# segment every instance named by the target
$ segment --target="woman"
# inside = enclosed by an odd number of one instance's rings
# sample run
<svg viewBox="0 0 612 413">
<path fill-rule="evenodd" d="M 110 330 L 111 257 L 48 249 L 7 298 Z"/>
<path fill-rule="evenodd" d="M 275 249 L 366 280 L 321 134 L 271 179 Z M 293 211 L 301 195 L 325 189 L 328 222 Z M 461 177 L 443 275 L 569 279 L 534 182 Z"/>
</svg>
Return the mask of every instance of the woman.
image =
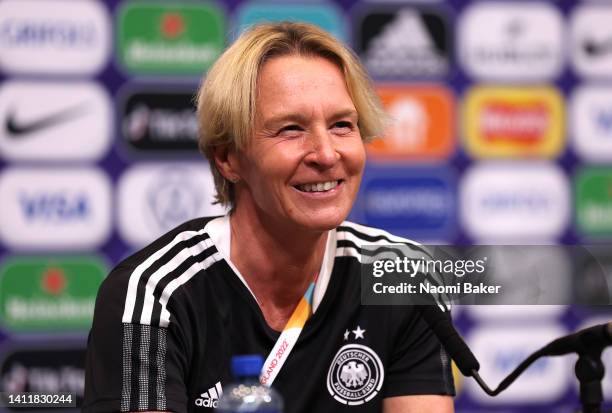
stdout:
<svg viewBox="0 0 612 413">
<path fill-rule="evenodd" d="M 380 132 L 384 116 L 363 68 L 352 54 L 328 34 L 309 24 L 284 23 L 258 26 L 243 34 L 219 59 L 206 77 L 197 97 L 201 134 L 200 147 L 211 163 L 219 201 L 232 211 L 227 217 L 196 219 L 180 226 L 117 266 L 100 289 L 88 350 L 85 411 L 201 410 L 215 406 L 223 387 L 231 380 L 229 365 L 232 354 L 258 353 L 268 357 L 260 380 L 274 385 L 285 398 L 287 412 L 325 411 L 398 412 L 452 412 L 453 385 L 447 356 L 414 309 L 403 307 L 368 307 L 360 305 L 359 244 L 375 242 L 409 242 L 381 231 L 344 222 L 355 200 L 365 163 L 364 141 Z"/>
</svg>

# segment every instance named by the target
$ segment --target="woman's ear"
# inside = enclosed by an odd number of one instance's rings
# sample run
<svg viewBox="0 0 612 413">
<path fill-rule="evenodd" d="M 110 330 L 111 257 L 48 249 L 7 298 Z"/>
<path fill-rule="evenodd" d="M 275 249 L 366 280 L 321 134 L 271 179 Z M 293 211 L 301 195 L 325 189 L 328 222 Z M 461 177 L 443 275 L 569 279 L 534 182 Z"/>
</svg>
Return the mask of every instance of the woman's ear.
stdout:
<svg viewBox="0 0 612 413">
<path fill-rule="evenodd" d="M 224 145 L 213 148 L 213 159 L 218 169 L 225 179 L 233 183 L 237 182 L 240 178 L 239 167 L 235 151 L 228 145 Z"/>
</svg>

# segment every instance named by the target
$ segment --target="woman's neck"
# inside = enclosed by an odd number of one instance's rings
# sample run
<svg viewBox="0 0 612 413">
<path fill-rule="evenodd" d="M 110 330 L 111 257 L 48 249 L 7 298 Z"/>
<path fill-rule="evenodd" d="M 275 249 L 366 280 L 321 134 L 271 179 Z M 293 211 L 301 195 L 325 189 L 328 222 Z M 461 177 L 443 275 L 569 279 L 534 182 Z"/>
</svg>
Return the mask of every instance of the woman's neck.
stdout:
<svg viewBox="0 0 612 413">
<path fill-rule="evenodd" d="M 237 209 L 230 217 L 231 237 L 231 260 L 243 276 L 258 302 L 266 320 L 271 327 L 280 331 L 288 320 L 297 304 L 320 269 L 324 255 L 328 232 L 314 233 L 310 232 L 302 233 L 278 229 L 268 223 L 262 223 L 254 213 Z"/>
</svg>

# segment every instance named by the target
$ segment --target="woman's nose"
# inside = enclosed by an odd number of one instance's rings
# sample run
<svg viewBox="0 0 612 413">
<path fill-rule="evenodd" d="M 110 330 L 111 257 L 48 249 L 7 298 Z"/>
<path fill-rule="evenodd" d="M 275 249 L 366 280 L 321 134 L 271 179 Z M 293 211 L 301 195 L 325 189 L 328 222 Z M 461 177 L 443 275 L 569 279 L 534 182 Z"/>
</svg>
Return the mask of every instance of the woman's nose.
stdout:
<svg viewBox="0 0 612 413">
<path fill-rule="evenodd" d="M 333 138 L 328 130 L 319 130 L 321 131 L 316 131 L 309 136 L 310 144 L 309 152 L 306 158 L 307 163 L 323 168 L 329 168 L 335 165 L 336 162 L 340 159 L 340 155 L 336 148 L 336 144 L 333 140 Z"/>
</svg>

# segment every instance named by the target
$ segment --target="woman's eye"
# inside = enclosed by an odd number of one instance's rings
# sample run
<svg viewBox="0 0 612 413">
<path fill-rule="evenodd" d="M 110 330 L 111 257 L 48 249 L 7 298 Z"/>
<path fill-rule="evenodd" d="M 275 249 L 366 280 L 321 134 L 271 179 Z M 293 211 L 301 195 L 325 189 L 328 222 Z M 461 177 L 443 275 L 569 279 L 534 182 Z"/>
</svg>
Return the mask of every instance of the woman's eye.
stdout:
<svg viewBox="0 0 612 413">
<path fill-rule="evenodd" d="M 300 131 L 304 130 L 298 125 L 294 124 L 292 125 L 288 125 L 283 127 L 279 130 L 279 134 L 281 134 L 285 132 L 291 132 Z"/>
<path fill-rule="evenodd" d="M 340 122 L 336 122 L 333 126 L 333 128 L 341 131 L 346 133 L 352 130 L 353 129 L 352 124 L 351 122 L 347 121 L 338 121 Z"/>
</svg>

